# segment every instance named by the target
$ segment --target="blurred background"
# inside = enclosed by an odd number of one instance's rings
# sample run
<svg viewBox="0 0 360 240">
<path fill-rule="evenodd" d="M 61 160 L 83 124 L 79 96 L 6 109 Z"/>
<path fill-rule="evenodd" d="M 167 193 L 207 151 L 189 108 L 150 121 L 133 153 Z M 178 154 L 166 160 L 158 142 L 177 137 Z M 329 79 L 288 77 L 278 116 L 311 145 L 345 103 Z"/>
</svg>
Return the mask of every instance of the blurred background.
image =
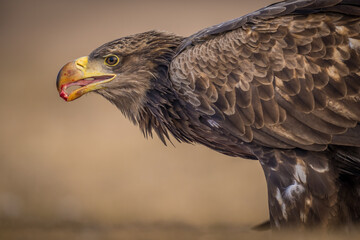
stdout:
<svg viewBox="0 0 360 240">
<path fill-rule="evenodd" d="M 240 236 L 250 238 L 262 238 L 271 234 L 252 232 L 251 227 L 268 219 L 266 188 L 264 176 L 258 162 L 228 157 L 198 145 L 181 144 L 174 142 L 174 146 L 165 147 L 158 139 L 145 140 L 137 127 L 132 125 L 117 109 L 98 95 L 89 94 L 71 103 L 64 102 L 58 95 L 55 85 L 56 76 L 59 70 L 66 62 L 88 54 L 101 44 L 120 37 L 153 29 L 169 31 L 186 37 L 201 29 L 242 15 L 274 2 L 270 0 L 252 1 L 239 0 L 203 1 L 136 0 L 128 1 L 69 1 L 1 0 L 0 5 L 0 75 L 0 239 L 193 239 L 231 239 Z"/>
</svg>

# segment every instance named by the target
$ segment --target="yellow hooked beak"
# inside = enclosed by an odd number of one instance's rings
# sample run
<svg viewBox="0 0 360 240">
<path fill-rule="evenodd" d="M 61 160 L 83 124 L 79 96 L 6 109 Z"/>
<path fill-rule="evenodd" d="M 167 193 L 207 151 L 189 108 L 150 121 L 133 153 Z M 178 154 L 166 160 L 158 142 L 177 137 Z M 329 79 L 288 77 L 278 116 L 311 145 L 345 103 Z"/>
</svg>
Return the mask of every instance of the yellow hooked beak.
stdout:
<svg viewBox="0 0 360 240">
<path fill-rule="evenodd" d="M 57 78 L 57 88 L 60 96 L 66 101 L 70 101 L 74 100 L 91 91 L 97 90 L 103 88 L 102 84 L 108 82 L 112 81 L 116 75 L 114 74 L 103 73 L 95 70 L 88 70 L 88 57 L 86 56 L 76 59 L 75 61 L 67 63 L 59 72 Z M 64 91 L 71 86 L 79 86 L 81 87 L 73 91 L 69 95 Z"/>
</svg>

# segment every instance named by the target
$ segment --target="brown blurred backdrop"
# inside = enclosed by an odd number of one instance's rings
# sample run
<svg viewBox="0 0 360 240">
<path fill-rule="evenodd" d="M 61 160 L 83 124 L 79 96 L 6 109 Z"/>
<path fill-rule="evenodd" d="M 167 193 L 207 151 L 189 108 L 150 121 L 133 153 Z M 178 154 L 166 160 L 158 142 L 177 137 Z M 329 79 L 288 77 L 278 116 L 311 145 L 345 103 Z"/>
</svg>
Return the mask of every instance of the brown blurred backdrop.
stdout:
<svg viewBox="0 0 360 240">
<path fill-rule="evenodd" d="M 127 35 L 154 29 L 170 31 L 180 35 L 187 36 L 205 27 L 238 17 L 273 2 L 272 0 L 250 1 L 240 0 L 204 1 L 174 1 L 164 0 L 142 1 L 12 1 L 0 1 L 0 72 L 1 76 L 0 99 L 0 232 L 8 237 L 19 229 L 56 228 L 63 225 L 70 226 L 145 226 L 153 224 L 160 226 L 184 226 L 191 229 L 212 226 L 242 226 L 247 230 L 253 225 L 268 219 L 265 180 L 258 162 L 224 156 L 199 145 L 176 144 L 166 147 L 156 138 L 152 140 L 144 139 L 138 128 L 125 119 L 117 109 L 99 96 L 91 94 L 71 103 L 64 102 L 58 95 L 55 86 L 56 73 L 66 62 L 87 54 L 103 43 Z"/>
</svg>

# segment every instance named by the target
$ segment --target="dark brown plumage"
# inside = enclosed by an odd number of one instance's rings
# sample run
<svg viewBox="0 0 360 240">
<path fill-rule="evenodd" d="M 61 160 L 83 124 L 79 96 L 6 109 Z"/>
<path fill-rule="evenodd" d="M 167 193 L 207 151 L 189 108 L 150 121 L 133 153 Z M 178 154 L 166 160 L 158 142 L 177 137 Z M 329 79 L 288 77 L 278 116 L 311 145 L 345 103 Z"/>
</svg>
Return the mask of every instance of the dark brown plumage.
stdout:
<svg viewBox="0 0 360 240">
<path fill-rule="evenodd" d="M 165 144 L 169 132 L 178 140 L 184 142 L 198 142 L 227 155 L 259 160 L 264 170 L 268 186 L 270 217 L 272 226 L 279 228 L 290 226 L 317 226 L 330 227 L 340 224 L 351 224 L 360 222 L 360 20 L 360 2 L 353 0 L 296 0 L 274 4 L 250 14 L 203 30 L 187 38 L 153 31 L 119 39 L 108 43 L 95 50 L 86 58 L 67 64 L 59 73 L 57 84 L 62 97 L 70 101 L 90 91 L 96 91 L 113 103 L 147 135 L 151 135 L 153 129 Z M 64 90 L 71 85 L 82 86 L 68 96 Z M 116 57 L 118 62 L 112 65 Z"/>
</svg>

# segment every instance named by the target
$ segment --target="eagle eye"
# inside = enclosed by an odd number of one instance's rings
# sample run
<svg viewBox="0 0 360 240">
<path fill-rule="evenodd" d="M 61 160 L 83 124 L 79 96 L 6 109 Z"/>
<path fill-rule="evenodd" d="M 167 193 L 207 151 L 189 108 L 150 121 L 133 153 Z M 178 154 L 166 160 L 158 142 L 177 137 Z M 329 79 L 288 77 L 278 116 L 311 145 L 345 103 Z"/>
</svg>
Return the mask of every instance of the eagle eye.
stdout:
<svg viewBox="0 0 360 240">
<path fill-rule="evenodd" d="M 111 56 L 107 56 L 105 59 L 105 64 L 109 66 L 114 66 L 118 64 L 119 62 L 119 58 L 115 55 L 109 55 Z"/>
</svg>

